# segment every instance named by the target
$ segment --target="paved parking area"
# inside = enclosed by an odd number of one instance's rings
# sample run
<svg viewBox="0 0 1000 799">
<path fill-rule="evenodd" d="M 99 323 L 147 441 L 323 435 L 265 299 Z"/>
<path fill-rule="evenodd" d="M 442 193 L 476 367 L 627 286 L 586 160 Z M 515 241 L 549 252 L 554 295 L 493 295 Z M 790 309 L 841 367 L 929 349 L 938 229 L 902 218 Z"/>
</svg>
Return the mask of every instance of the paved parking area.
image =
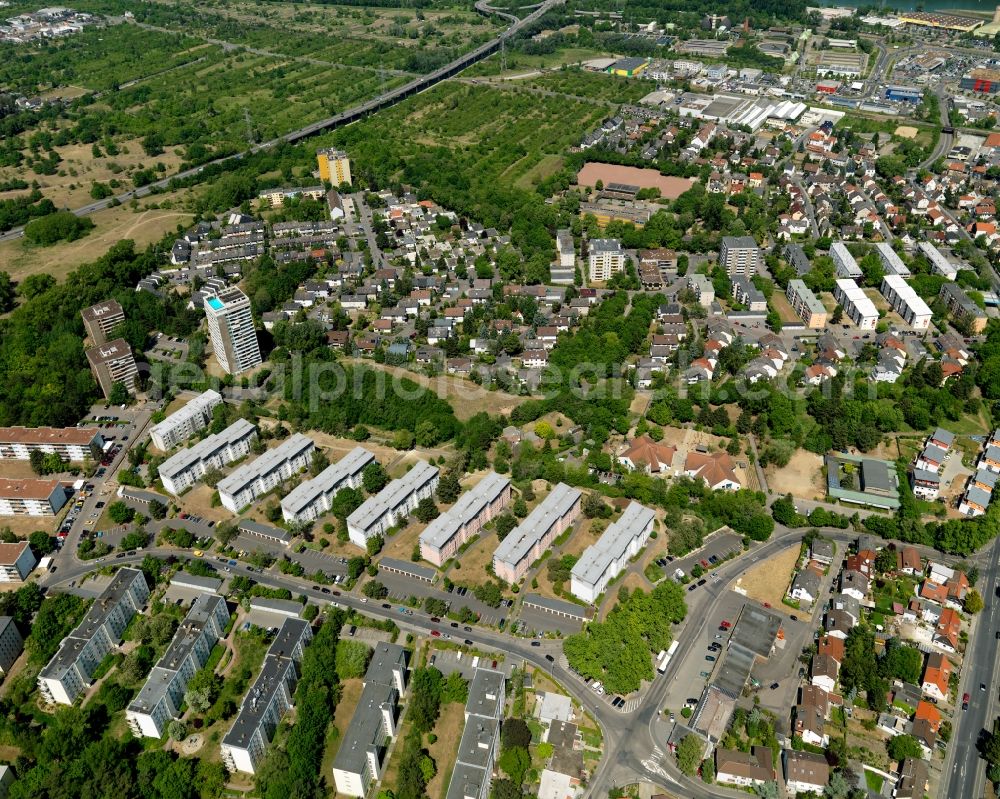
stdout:
<svg viewBox="0 0 1000 799">
<path fill-rule="evenodd" d="M 418 597 L 422 602 L 425 597 L 432 597 L 441 599 L 450 604 L 452 610 L 457 610 L 464 606 L 480 615 L 479 624 L 497 626 L 501 619 L 507 618 L 510 608 L 492 608 L 477 599 L 470 590 L 463 597 L 454 592 L 450 594 L 434 585 L 421 580 L 381 569 L 377 579 L 385 585 L 389 592 L 389 596 L 396 601 L 404 601 L 411 596 Z"/>
<path fill-rule="evenodd" d="M 725 532 L 717 535 L 706 542 L 701 549 L 667 564 L 665 568 L 668 577 L 672 577 L 675 571 L 679 568 L 689 576 L 695 564 L 703 560 L 707 562 L 714 556 L 724 560 L 729 553 L 739 553 L 743 551 L 741 536 L 731 532 Z"/>
<path fill-rule="evenodd" d="M 347 576 L 347 565 L 340 562 L 340 558 L 307 548 L 297 553 L 275 541 L 240 533 L 233 541 L 232 546 L 238 551 L 266 553 L 278 559 L 286 556 L 294 562 L 301 564 L 308 575 L 320 571 L 331 577 L 336 576 Z"/>
<path fill-rule="evenodd" d="M 431 655 L 434 659 L 434 666 L 446 677 L 452 673 L 457 672 L 461 673 L 464 678 L 471 680 L 474 671 L 473 664 L 477 655 L 453 650 L 441 650 L 431 649 Z M 496 670 L 501 671 L 509 678 L 514 668 L 514 664 L 500 654 L 492 655 L 479 656 L 479 666 L 492 667 L 493 659 L 497 663 Z"/>
<path fill-rule="evenodd" d="M 518 620 L 524 623 L 524 633 L 530 635 L 537 633 L 559 633 L 565 636 L 577 633 L 583 628 L 583 622 L 556 615 L 537 608 L 522 605 L 519 614 Z"/>
</svg>

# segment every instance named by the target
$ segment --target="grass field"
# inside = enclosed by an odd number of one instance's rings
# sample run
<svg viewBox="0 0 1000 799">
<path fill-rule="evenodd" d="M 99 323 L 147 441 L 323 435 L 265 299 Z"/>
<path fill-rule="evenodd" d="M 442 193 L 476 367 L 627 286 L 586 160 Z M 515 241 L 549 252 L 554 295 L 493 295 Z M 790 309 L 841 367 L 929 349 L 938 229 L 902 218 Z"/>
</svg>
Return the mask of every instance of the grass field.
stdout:
<svg viewBox="0 0 1000 799">
<path fill-rule="evenodd" d="M 186 226 L 193 218 L 190 213 L 177 210 L 155 209 L 136 212 L 124 205 L 99 211 L 89 216 L 96 226 L 87 236 L 74 242 L 66 242 L 43 248 L 29 245 L 21 238 L 0 242 L 0 263 L 16 282 L 31 274 L 49 274 L 60 280 L 79 265 L 95 260 L 102 255 L 113 245 L 124 238 L 134 240 L 137 249 L 143 249 L 147 244 L 157 241 L 180 224 Z"/>
<path fill-rule="evenodd" d="M 332 785 L 332 772 L 333 762 L 336 756 L 345 733 L 352 719 L 363 689 L 363 681 L 359 679 L 349 679 L 341 682 L 341 697 L 334 714 L 333 725 L 337 732 L 328 731 L 325 749 L 323 757 L 321 773 L 329 776 L 328 782 Z"/>
<path fill-rule="evenodd" d="M 433 733 L 438 736 L 436 742 L 427 746 L 428 752 L 436 764 L 437 772 L 435 776 L 426 786 L 425 795 L 431 799 L 444 799 L 448 788 L 448 784 L 457 754 L 457 749 L 464 727 L 464 706 L 459 703 L 449 703 L 443 705 Z"/>
<path fill-rule="evenodd" d="M 825 495 L 825 483 L 822 472 L 823 460 L 821 456 L 803 449 L 797 449 L 793 454 L 787 466 L 780 468 L 769 467 L 765 470 L 768 487 L 775 493 L 784 495 L 790 493 L 794 497 L 805 499 L 822 499 Z"/>
<path fill-rule="evenodd" d="M 763 603 L 769 603 L 772 609 L 788 613 L 793 613 L 792 609 L 782 603 L 791 580 L 793 572 L 799 556 L 799 546 L 794 545 L 748 570 L 737 581 L 737 585 L 745 591 L 748 598 L 755 599 Z"/>
</svg>

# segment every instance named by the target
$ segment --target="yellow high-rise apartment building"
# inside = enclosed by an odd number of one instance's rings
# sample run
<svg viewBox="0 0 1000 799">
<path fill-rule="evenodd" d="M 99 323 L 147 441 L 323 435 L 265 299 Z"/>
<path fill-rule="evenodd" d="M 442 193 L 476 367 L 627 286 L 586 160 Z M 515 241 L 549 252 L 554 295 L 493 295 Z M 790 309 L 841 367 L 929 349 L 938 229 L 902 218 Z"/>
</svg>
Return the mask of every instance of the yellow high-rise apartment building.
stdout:
<svg viewBox="0 0 1000 799">
<path fill-rule="evenodd" d="M 333 149 L 322 149 L 317 152 L 318 167 L 321 180 L 330 182 L 335 187 L 343 183 L 352 183 L 349 157 L 345 152 Z"/>
</svg>

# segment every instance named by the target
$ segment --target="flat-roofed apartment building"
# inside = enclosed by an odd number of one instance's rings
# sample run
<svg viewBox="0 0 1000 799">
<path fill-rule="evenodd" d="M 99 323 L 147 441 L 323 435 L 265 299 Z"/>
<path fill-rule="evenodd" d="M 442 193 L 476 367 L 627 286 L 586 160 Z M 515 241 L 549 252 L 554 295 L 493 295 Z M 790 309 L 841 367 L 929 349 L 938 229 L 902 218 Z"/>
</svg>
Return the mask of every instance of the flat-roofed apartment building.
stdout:
<svg viewBox="0 0 1000 799">
<path fill-rule="evenodd" d="M 407 684 L 407 656 L 404 648 L 396 644 L 381 642 L 376 645 L 363 682 L 363 690 L 348 728 L 345 733 L 333 764 L 333 774 L 338 793 L 358 797 L 366 795 L 372 783 L 380 779 L 386 745 L 389 739 L 396 736 L 397 709 L 400 696 L 405 692 Z"/>
<path fill-rule="evenodd" d="M 754 238 L 749 236 L 725 236 L 722 240 L 719 258 L 719 263 L 726 271 L 728 277 L 740 276 L 751 278 L 756 275 L 760 268 L 762 261 L 762 253 Z"/>
<path fill-rule="evenodd" d="M 903 277 L 909 277 L 911 272 L 890 244 L 883 242 L 875 243 L 875 250 L 879 256 L 885 274 L 897 275 Z"/>
<path fill-rule="evenodd" d="M 0 583 L 18 583 L 23 582 L 35 567 L 37 560 L 27 541 L 22 541 L 11 543 L 0 543 Z"/>
<path fill-rule="evenodd" d="M 158 471 L 161 482 L 165 490 L 177 496 L 200 480 L 209 470 L 221 468 L 240 459 L 250 453 L 252 445 L 257 436 L 256 427 L 245 419 L 240 418 L 220 433 L 211 435 L 192 446 L 177 452 L 161 464 Z"/>
<path fill-rule="evenodd" d="M 86 353 L 91 370 L 106 399 L 109 397 L 115 383 L 122 383 L 129 392 L 135 392 L 138 369 L 130 345 L 123 339 L 119 338 L 88 349 Z"/>
<path fill-rule="evenodd" d="M 862 278 L 863 272 L 853 255 L 848 249 L 844 242 L 832 242 L 829 253 L 834 262 L 836 274 L 840 277 L 850 279 L 855 281 Z"/>
<path fill-rule="evenodd" d="M 0 676 L 8 673 L 23 650 L 24 646 L 22 637 L 13 619 L 8 616 L 1 616 L 0 621 Z"/>
<path fill-rule="evenodd" d="M 879 317 L 878 312 L 873 302 L 854 280 L 843 278 L 835 281 L 834 298 L 842 306 L 845 313 L 861 329 L 871 330 L 875 329 Z"/>
<path fill-rule="evenodd" d="M 500 736 L 500 727 L 506 699 L 504 675 L 500 672 L 490 669 L 477 668 L 470 683 L 465 711 L 465 723 L 447 793 L 445 799 L 486 799 L 490 793 L 495 761 L 498 753 Z"/>
<path fill-rule="evenodd" d="M 493 556 L 493 565 L 496 576 L 509 583 L 514 583 L 521 579 L 533 562 L 541 556 L 554 538 L 570 527 L 579 516 L 581 505 L 581 491 L 559 482 L 549 494 L 498 546 Z"/>
<path fill-rule="evenodd" d="M 420 551 L 423 559 L 439 567 L 456 553 L 463 544 L 479 533 L 483 526 L 501 513 L 511 499 L 511 484 L 509 479 L 491 471 L 471 489 L 460 497 L 450 509 L 433 520 L 420 535 Z"/>
<path fill-rule="evenodd" d="M 230 772 L 240 771 L 253 774 L 259 765 L 283 715 L 291 708 L 300 663 L 306 646 L 312 638 L 312 629 L 305 620 L 288 618 L 282 624 L 264 659 L 259 675 L 244 698 L 235 722 L 220 744 L 222 760 Z"/>
<path fill-rule="evenodd" d="M 828 319 L 828 314 L 825 307 L 822 303 L 801 279 L 793 279 L 788 282 L 786 297 L 795 312 L 807 328 L 822 328 L 826 326 Z"/>
<path fill-rule="evenodd" d="M 605 591 L 608 585 L 627 565 L 630 559 L 639 553 L 648 541 L 654 525 L 655 512 L 635 502 L 631 502 L 620 518 L 609 526 L 596 543 L 586 549 L 571 570 L 571 592 L 581 600 L 592 604 Z"/>
<path fill-rule="evenodd" d="M 204 305 L 213 351 L 222 369 L 233 376 L 256 368 L 262 361 L 249 299 L 238 287 L 230 287 L 204 299 Z"/>
<path fill-rule="evenodd" d="M 374 455 L 361 447 L 356 447 L 335 463 L 330 465 L 314 478 L 300 484 L 281 501 L 282 514 L 286 522 L 312 521 L 331 510 L 333 498 L 343 488 L 359 488 L 362 483 L 363 471 L 367 466 L 376 462 Z"/>
<path fill-rule="evenodd" d="M 943 283 L 940 290 L 939 296 L 944 302 L 948 310 L 956 320 L 967 324 L 971 332 L 977 335 L 982 333 L 986 326 L 988 319 L 985 313 L 966 293 L 957 283 Z"/>
<path fill-rule="evenodd" d="M 347 523 L 350 540 L 361 548 L 366 548 L 368 539 L 380 535 L 409 515 L 417 506 L 421 500 L 432 495 L 438 483 L 439 469 L 423 460 L 418 460 L 406 474 L 390 483 L 374 497 L 370 497 L 347 518 Z"/>
<path fill-rule="evenodd" d="M 296 433 L 276 447 L 266 452 L 251 462 L 241 467 L 219 482 L 217 487 L 223 506 L 236 513 L 310 465 L 315 443 L 304 434 Z"/>
<path fill-rule="evenodd" d="M 121 305 L 116 300 L 107 300 L 84 309 L 81 313 L 86 332 L 96 346 L 107 342 L 113 329 L 125 320 L 125 315 Z"/>
<path fill-rule="evenodd" d="M 623 271 L 625 267 L 625 253 L 619 241 L 615 239 L 595 239 L 589 242 L 588 262 L 589 280 L 594 281 L 607 281 L 614 275 Z"/>
<path fill-rule="evenodd" d="M 57 480 L 27 479 L 9 479 L 0 477 L 0 516 L 54 516 L 67 501 L 67 493 L 65 487 Z"/>
<path fill-rule="evenodd" d="M 81 462 L 88 458 L 95 459 L 101 453 L 104 443 L 104 439 L 99 429 L 91 427 L 73 427 L 63 428 L 39 427 L 31 428 L 14 426 L 12 427 L 0 427 L 0 459 L 29 460 L 33 451 L 39 451 L 45 454 L 58 454 L 63 460 Z"/>
<path fill-rule="evenodd" d="M 91 606 L 80 625 L 61 642 L 59 649 L 38 676 L 38 690 L 47 702 L 69 705 L 90 685 L 91 676 L 106 655 L 117 646 L 126 627 L 133 617 L 146 603 L 149 593 L 144 574 L 138 569 L 122 568 Z"/>
<path fill-rule="evenodd" d="M 906 281 L 900 275 L 888 274 L 883 277 L 881 292 L 892 307 L 903 319 L 909 325 L 915 329 L 925 330 L 929 327 L 932 316 L 932 312 L 928 305 Z"/>
<path fill-rule="evenodd" d="M 229 613 L 224 598 L 211 594 L 200 594 L 195 600 L 166 651 L 149 675 L 142 689 L 126 710 L 126 719 L 135 736 L 161 738 L 170 720 L 179 717 L 187 684 L 196 672 L 205 665 L 215 644 L 222 637 L 229 620 Z"/>
<path fill-rule="evenodd" d="M 210 389 L 191 400 L 178 410 L 150 429 L 150 438 L 153 444 L 162 451 L 168 451 L 208 426 L 213 419 L 213 410 L 224 401 L 220 393 Z"/>
</svg>

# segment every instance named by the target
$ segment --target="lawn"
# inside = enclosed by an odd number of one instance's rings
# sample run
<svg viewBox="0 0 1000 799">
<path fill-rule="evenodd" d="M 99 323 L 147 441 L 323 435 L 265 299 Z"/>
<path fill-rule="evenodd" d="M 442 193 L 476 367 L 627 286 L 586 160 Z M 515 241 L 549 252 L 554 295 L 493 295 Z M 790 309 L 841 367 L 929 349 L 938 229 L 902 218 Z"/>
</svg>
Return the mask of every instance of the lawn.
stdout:
<svg viewBox="0 0 1000 799">
<path fill-rule="evenodd" d="M 457 754 L 457 749 L 464 727 L 464 705 L 456 702 L 443 705 L 434 729 L 437 740 L 427 746 L 428 751 L 435 763 L 437 770 L 435 777 L 427 784 L 425 795 L 431 799 L 438 797 L 445 799 L 451 775 Z"/>
<path fill-rule="evenodd" d="M 341 682 L 341 697 L 337 705 L 332 726 L 328 731 L 322 764 L 321 773 L 325 775 L 331 775 L 334 761 L 345 733 L 352 719 L 363 689 L 363 681 L 359 679 L 349 679 Z"/>
<path fill-rule="evenodd" d="M 872 771 L 866 769 L 864 772 L 865 774 L 865 781 L 868 789 L 877 793 L 880 793 L 885 779 L 880 775 Z"/>
</svg>

